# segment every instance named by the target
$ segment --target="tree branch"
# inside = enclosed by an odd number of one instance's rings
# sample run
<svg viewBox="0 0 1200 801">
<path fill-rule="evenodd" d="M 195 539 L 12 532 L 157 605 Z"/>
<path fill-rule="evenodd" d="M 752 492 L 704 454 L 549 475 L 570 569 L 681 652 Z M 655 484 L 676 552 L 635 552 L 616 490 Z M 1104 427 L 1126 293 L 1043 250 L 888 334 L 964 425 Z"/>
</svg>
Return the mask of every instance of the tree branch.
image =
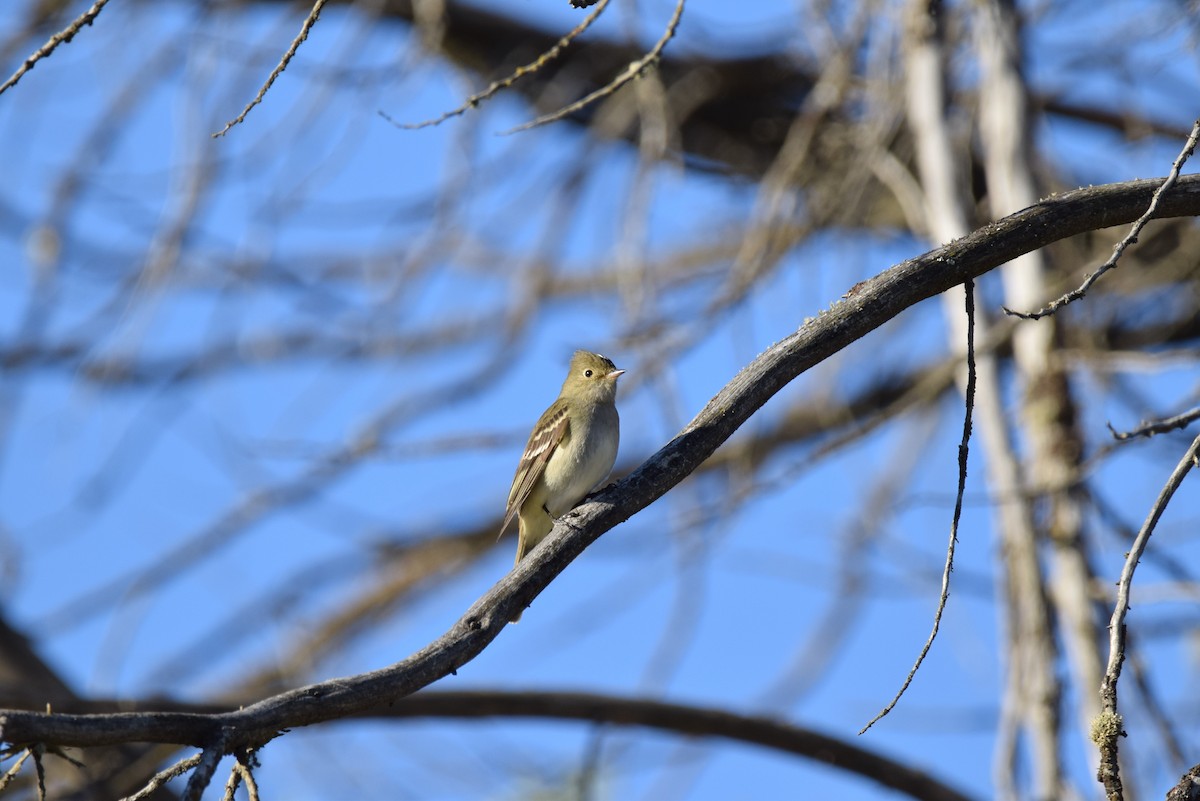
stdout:
<svg viewBox="0 0 1200 801">
<path fill-rule="evenodd" d="M 390 706 L 370 709 L 356 717 L 393 720 L 423 718 L 445 719 L 534 718 L 641 727 L 692 737 L 713 737 L 767 748 L 839 768 L 922 801 L 972 801 L 969 796 L 923 772 L 852 743 L 795 724 L 759 716 L 737 714 L 725 710 L 646 699 L 577 692 L 542 692 L 476 690 L 457 692 L 421 692 Z M 172 701 L 92 701 L 71 709 L 165 709 L 204 716 L 213 706 Z M 182 763 L 193 767 L 201 759 L 198 753 Z M 178 775 L 179 764 L 161 774 Z"/>
<path fill-rule="evenodd" d="M 966 350 L 967 379 L 964 391 L 965 410 L 962 436 L 958 450 L 958 474 L 956 494 L 945 561 L 941 578 L 941 588 L 931 630 L 914 663 L 896 694 L 857 734 L 862 735 L 876 723 L 891 712 L 907 689 L 930 651 L 940 629 L 940 624 L 948 601 L 950 589 L 950 578 L 953 568 L 967 479 L 969 448 L 972 432 L 977 376 L 975 357 L 975 286 L 973 279 L 967 281 L 964 287 L 966 317 L 967 321 Z"/>
<path fill-rule="evenodd" d="M 1156 217 L 1155 212 L 1160 196 L 1169 190 L 1178 178 L 1183 165 L 1191 156 L 1200 140 L 1200 118 L 1194 124 L 1191 132 L 1182 150 L 1176 158 L 1168 175 L 1164 180 L 1159 190 L 1154 193 L 1145 212 L 1136 220 L 1128 233 L 1116 244 L 1110 257 L 1098 268 L 1086 277 L 1082 284 L 1075 289 L 1064 294 L 1046 306 L 1036 311 L 1026 313 L 1004 307 L 1004 313 L 1027 320 L 1036 320 L 1055 313 L 1063 307 L 1083 297 L 1087 292 L 1104 273 L 1117 267 L 1120 259 L 1127 247 L 1137 242 L 1139 234 L 1148 222 Z"/>
<path fill-rule="evenodd" d="M 1145 423 L 1131 431 L 1119 432 L 1109 422 L 1108 427 L 1114 439 L 1120 442 L 1139 437 L 1150 437 L 1157 434 L 1183 429 L 1200 418 L 1200 406 L 1163 420 Z"/>
<path fill-rule="evenodd" d="M 1107 667 L 1100 690 L 1102 712 L 1092 725 L 1092 739 L 1099 748 L 1100 758 L 1097 779 L 1103 784 L 1109 801 L 1121 801 L 1124 797 L 1118 757 L 1118 739 L 1124 735 L 1122 716 L 1118 713 L 1117 698 L 1117 685 L 1125 657 L 1126 635 L 1125 618 L 1128 611 L 1133 575 L 1154 529 L 1169 502 L 1187 474 L 1200 459 L 1200 435 L 1192 443 L 1174 470 L 1161 491 L 1128 553 L 1118 583 L 1118 593 L 1109 627 L 1110 649 Z"/>
<path fill-rule="evenodd" d="M 92 24 L 109 0 L 95 0 L 92 6 L 77 17 L 64 29 L 56 33 L 40 48 L 28 57 L 19 69 L 0 86 L 0 94 L 17 84 L 24 75 L 40 61 L 50 56 L 61 44 L 68 43 L 85 27 Z"/>
<path fill-rule="evenodd" d="M 800 374 L 863 337 L 912 306 L 1048 243 L 1086 231 L 1131 222 L 1144 211 L 1161 178 L 1081 189 L 1050 198 L 933 251 L 893 267 L 860 285 L 829 309 L 765 351 L 730 381 L 680 434 L 626 478 L 558 521 L 550 537 L 475 603 L 444 635 L 409 657 L 386 668 L 346 678 L 338 678 L 285 692 L 238 710 L 211 715 L 165 714 L 64 715 L 0 710 L 0 741 L 84 746 L 133 741 L 178 743 L 208 746 L 222 739 L 226 752 L 263 745 L 285 729 L 346 717 L 398 701 L 467 664 L 506 628 L 506 621 L 531 601 L 587 547 L 607 531 L 652 503 L 689 475 L 769 399 Z M 1156 213 L 1162 216 L 1200 216 L 1200 176 L 1185 176 L 1161 199 Z"/>
<path fill-rule="evenodd" d="M 315 24 L 327 0 L 317 0 L 302 25 L 301 29 L 262 86 L 256 95 L 244 108 L 241 113 L 231 120 L 220 130 L 210 136 L 215 139 L 222 137 L 231 129 L 245 120 L 250 111 L 264 100 L 266 94 L 280 75 L 285 71 L 301 45 L 307 38 L 312 28 Z"/>
</svg>

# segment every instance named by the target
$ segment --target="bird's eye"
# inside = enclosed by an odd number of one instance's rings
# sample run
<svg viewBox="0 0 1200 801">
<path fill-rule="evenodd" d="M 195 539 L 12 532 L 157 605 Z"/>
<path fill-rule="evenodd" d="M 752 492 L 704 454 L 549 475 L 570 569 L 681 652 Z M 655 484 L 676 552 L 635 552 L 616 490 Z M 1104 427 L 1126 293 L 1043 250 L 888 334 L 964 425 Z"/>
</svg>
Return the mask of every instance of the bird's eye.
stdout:
<svg viewBox="0 0 1200 801">
<path fill-rule="evenodd" d="M 594 372 L 590 369 L 586 369 L 584 375 L 589 378 L 592 377 L 593 373 Z"/>
</svg>

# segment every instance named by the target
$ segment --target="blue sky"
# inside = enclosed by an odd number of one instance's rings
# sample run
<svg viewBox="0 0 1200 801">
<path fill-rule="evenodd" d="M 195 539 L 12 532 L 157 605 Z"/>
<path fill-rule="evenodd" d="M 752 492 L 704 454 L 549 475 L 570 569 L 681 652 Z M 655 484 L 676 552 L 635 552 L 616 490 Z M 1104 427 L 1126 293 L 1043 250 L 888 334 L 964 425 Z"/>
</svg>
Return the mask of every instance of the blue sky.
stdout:
<svg viewBox="0 0 1200 801">
<path fill-rule="evenodd" d="M 490 314 L 499 322 L 520 300 L 531 247 L 569 274 L 618 260 L 631 240 L 646 257 L 728 236 L 748 214 L 754 188 L 668 165 L 652 170 L 644 240 L 628 239 L 636 159 L 621 145 L 591 142 L 567 125 L 506 137 L 494 135 L 530 118 L 527 106 L 508 96 L 433 130 L 399 131 L 376 114 L 417 121 L 453 107 L 480 82 L 415 57 L 411 34 L 331 8 L 263 104 L 223 140 L 207 136 L 242 109 L 300 23 L 285 11 L 196 13 L 189 4 L 115 5 L 0 100 L 0 151 L 8 154 L 0 197 L 0 258 L 12 277 L 0 285 L 0 339 L 19 342 L 34 272 L 29 238 L 50 210 L 63 165 L 80 164 L 86 187 L 70 207 L 47 337 L 84 341 L 93 355 L 170 359 L 209 344 L 315 328 L 353 343 Z M 637 353 L 612 349 L 654 312 L 628 299 L 581 296 L 544 310 L 509 347 L 493 337 L 437 356 L 343 361 L 333 357 L 237 370 L 183 385 L 101 390 L 67 371 L 22 372 L 0 392 L 11 411 L 0 468 L 0 604 L 76 687 L 96 695 L 206 697 L 286 653 L 291 640 L 376 577 L 370 544 L 434 537 L 499 515 L 525 431 L 554 396 L 572 349 L 600 348 L 631 373 L 623 380 L 621 463 L 637 463 L 666 442 L 742 365 L 865 278 L 929 246 L 903 235 L 820 235 L 798 249 L 740 305 L 699 321 L 687 295 L 667 300 L 669 316 L 702 335 L 667 366 L 640 370 Z M 697 504 L 718 508 L 731 487 L 710 478 L 689 482 L 603 538 L 539 597 L 530 611 L 469 666 L 437 686 L 578 689 L 647 695 L 779 716 L 849 739 L 897 689 L 929 629 L 950 515 L 962 410 L 945 403 L 936 417 L 911 415 L 812 465 L 812 448 L 784 451 L 757 478 L 769 484 L 727 519 L 695 519 Z M 399 786 L 408 797 L 519 798 L 577 768 L 594 732 L 574 724 L 332 724 L 287 735 L 263 751 L 260 778 L 268 797 L 329 800 Z M 940 639 L 897 711 L 859 741 L 987 797 L 1000 686 L 995 588 L 997 553 L 976 442 L 951 600 Z M 614 729 L 605 733 L 603 798 L 885 798 L 890 794 L 840 773 L 751 749 Z M 1146 43 L 1128 56 L 1147 70 L 1114 79 L 1071 60 L 1091 25 L 1105 35 L 1120 28 L 1076 2 L 1032 28 L 1030 72 L 1040 88 L 1079 101 L 1117 93 L 1137 111 L 1186 129 L 1194 115 L 1195 57 L 1186 28 L 1171 25 L 1160 2 L 1136 17 Z M 343 473 L 327 490 L 254 523 L 148 593 L 79 608 L 79 599 L 217 527 L 246 494 L 288 484 L 394 404 L 410 410 L 385 430 L 385 452 Z M 312 666 L 308 681 L 360 672 L 397 661 L 434 639 L 511 566 L 510 542 Z M 913 310 L 785 389 L 746 426 L 750 434 L 797 399 L 853 390 L 872 366 L 924 364 L 946 350 L 940 315 L 931 306 Z M 1057 123 L 1039 130 L 1042 146 L 1081 184 L 1164 174 L 1182 143 L 1155 137 L 1129 143 Z M 763 2 L 740 6 L 691 2 L 674 49 L 737 52 L 794 44 L 795 8 Z M 1136 527 L 1183 449 L 1175 438 L 1127 447 L 1095 473 Z M 214 181 L 187 228 L 175 285 L 140 284 L 134 296 L 120 282 L 172 225 L 197 174 Z M 1197 665 L 1183 637 L 1164 636 L 1149 646 L 1164 700 L 1187 704 Z M 1195 364 L 1184 359 L 1176 369 L 1135 374 L 1135 387 L 1163 415 L 1195 402 Z M 1184 488 L 1155 536 L 1181 564 L 1195 563 L 1200 494 Z M 911 461 L 909 480 L 868 537 L 853 537 L 877 466 Z M 1104 423 L 1132 427 L 1128 405 L 1100 378 L 1081 378 L 1088 441 L 1104 442 Z M 548 191 L 586 147 L 606 167 L 588 172 L 577 205 L 559 221 L 565 200 Z M 1147 561 L 1136 582 L 1166 591 L 1146 609 L 1156 619 L 1194 616 L 1194 599 L 1173 600 L 1165 574 Z M 424 442 L 501 431 L 500 444 L 437 456 L 405 454 Z M 146 82 L 112 139 L 96 134 L 101 112 L 138 76 Z M 262 608 L 297 573 L 329 580 L 295 607 Z M 787 667 L 800 654 L 829 657 L 828 669 L 792 694 Z M 344 253 L 357 279 L 288 288 Z M 580 18 L 571 8 L 520 3 L 514 8 L 562 31 Z M 488 369 L 487 392 L 431 404 L 424 398 Z M 1100 534 L 1097 574 L 1115 581 L 1125 544 Z M 852 601 L 855 624 L 837 638 L 840 588 L 855 580 L 870 588 Z M 280 281 L 273 291 L 248 291 L 231 277 L 239 264 Z M 671 5 L 643 6 L 638 30 L 651 40 Z M 1090 793 L 1086 756 L 1073 739 L 1067 764 Z M 619 35 L 629 20 L 616 5 L 597 33 Z M 1149 758 L 1148 787 L 1163 788 L 1176 777 Z M 442 216 L 430 214 L 448 175 L 457 184 Z M 200 641 L 206 658 L 178 663 Z M 1184 741 L 1197 742 L 1195 709 Z M 239 616 L 262 615 L 248 630 Z"/>
</svg>

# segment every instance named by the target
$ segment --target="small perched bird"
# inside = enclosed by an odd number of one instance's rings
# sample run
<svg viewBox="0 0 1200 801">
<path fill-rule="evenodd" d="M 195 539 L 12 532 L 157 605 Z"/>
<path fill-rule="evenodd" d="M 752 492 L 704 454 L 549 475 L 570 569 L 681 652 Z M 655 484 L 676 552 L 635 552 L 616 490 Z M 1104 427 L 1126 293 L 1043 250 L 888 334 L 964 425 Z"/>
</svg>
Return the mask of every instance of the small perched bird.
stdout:
<svg viewBox="0 0 1200 801">
<path fill-rule="evenodd" d="M 519 536 L 515 563 L 519 561 L 551 532 L 554 520 L 568 512 L 607 477 L 615 461 L 619 443 L 619 419 L 615 401 L 617 379 L 626 371 L 616 368 L 612 361 L 602 355 L 580 350 L 575 352 L 558 397 L 541 416 L 535 425 L 520 459 L 510 490 L 501 531 L 501 536 L 515 515 L 518 519 Z M 519 612 L 511 622 L 520 620 Z"/>
</svg>

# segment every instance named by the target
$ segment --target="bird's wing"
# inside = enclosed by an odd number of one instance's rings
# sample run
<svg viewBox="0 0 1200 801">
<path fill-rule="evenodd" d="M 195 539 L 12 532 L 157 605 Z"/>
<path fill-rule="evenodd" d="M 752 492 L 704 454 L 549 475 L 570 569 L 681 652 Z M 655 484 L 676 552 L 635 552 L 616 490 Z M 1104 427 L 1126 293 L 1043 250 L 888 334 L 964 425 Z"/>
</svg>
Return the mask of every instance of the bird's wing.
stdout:
<svg viewBox="0 0 1200 801">
<path fill-rule="evenodd" d="M 521 457 L 511 486 L 503 522 L 500 531 L 501 536 L 543 474 L 547 463 L 557 447 L 567 436 L 569 429 L 569 414 L 565 404 L 556 404 L 544 414 L 535 427 Z"/>
</svg>

